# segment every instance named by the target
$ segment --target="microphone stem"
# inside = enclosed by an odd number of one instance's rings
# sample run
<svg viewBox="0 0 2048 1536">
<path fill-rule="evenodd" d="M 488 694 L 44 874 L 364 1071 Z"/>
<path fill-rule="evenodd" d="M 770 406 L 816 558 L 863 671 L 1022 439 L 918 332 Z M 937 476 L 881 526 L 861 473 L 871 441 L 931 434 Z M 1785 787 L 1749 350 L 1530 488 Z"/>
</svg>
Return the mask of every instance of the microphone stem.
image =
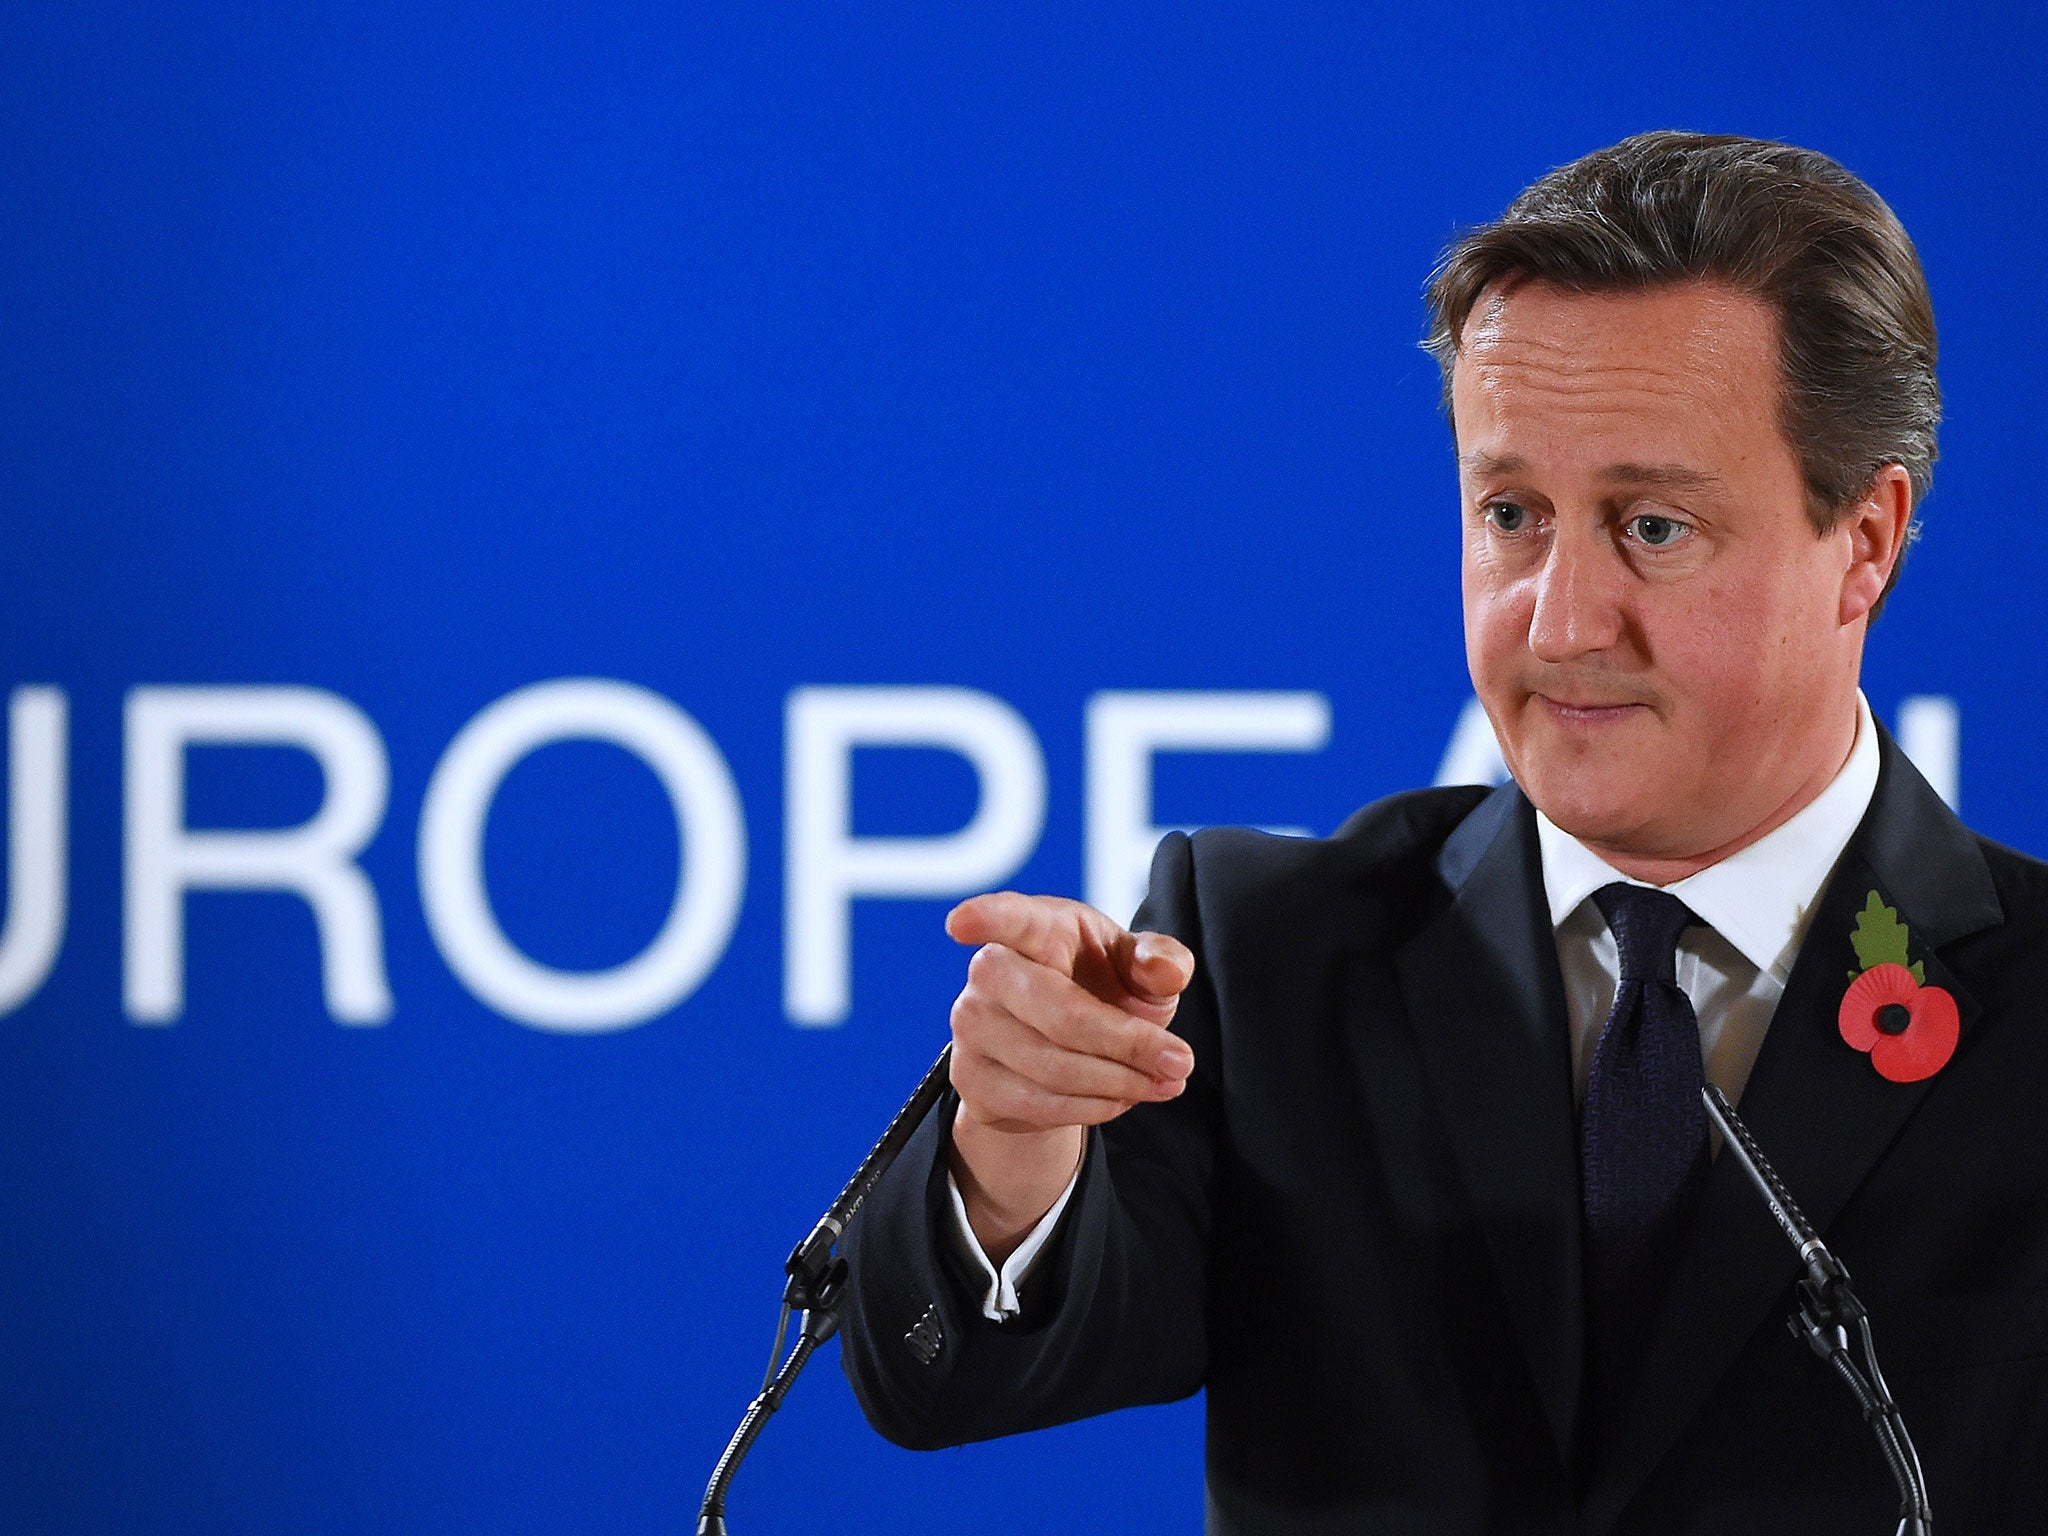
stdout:
<svg viewBox="0 0 2048 1536">
<path fill-rule="evenodd" d="M 698 1536 L 728 1536 L 723 1512 L 727 1494 L 738 1468 L 816 1349 L 835 1333 L 847 1276 L 847 1262 L 834 1254 L 835 1245 L 857 1211 L 943 1093 L 948 1078 L 951 1050 L 950 1041 L 828 1210 L 791 1253 L 785 1265 L 787 1281 L 769 1369 L 770 1378 L 748 1408 L 715 1467 L 700 1508 Z M 778 1372 L 775 1365 L 791 1310 L 802 1310 L 799 1338 Z"/>
<path fill-rule="evenodd" d="M 726 1536 L 724 1502 L 737 1469 L 809 1360 L 819 1341 L 813 1337 L 807 1316 L 805 1326 L 787 1361 L 761 1394 L 753 1400 L 716 1465 L 700 1508 L 698 1536 Z"/>
<path fill-rule="evenodd" d="M 1830 1252 L 1727 1099 L 1713 1084 L 1701 1090 L 1709 1116 L 1724 1137 L 1724 1149 L 1732 1154 L 1799 1255 L 1809 1277 L 1799 1282 L 1800 1302 L 1790 1325 L 1848 1386 L 1873 1433 L 1901 1496 L 1900 1536 L 1931 1536 L 1931 1513 L 1924 1473 L 1901 1415 L 1878 1368 L 1868 1315 L 1856 1296 L 1847 1269 Z M 1848 1351 L 1848 1326 L 1856 1327 L 1863 1362 L 1859 1365 Z"/>
</svg>

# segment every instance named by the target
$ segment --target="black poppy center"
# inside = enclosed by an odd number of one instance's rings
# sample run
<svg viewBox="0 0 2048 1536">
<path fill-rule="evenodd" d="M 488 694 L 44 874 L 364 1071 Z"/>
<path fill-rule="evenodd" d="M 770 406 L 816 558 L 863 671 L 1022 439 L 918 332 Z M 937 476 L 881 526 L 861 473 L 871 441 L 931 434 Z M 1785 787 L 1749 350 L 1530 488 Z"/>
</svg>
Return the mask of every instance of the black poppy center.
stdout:
<svg viewBox="0 0 2048 1536">
<path fill-rule="evenodd" d="M 1880 1033 L 1896 1036 L 1904 1033 L 1911 1023 L 1911 1012 L 1907 1006 L 1894 1002 L 1883 1005 L 1876 1011 L 1875 1024 Z"/>
</svg>

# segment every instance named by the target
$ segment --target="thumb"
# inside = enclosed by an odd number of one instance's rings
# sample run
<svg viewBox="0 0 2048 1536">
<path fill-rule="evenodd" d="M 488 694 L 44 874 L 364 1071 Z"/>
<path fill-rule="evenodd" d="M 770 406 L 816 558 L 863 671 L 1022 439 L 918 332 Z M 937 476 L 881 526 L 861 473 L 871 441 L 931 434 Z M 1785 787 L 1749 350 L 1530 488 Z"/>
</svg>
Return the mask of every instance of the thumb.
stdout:
<svg viewBox="0 0 2048 1536">
<path fill-rule="evenodd" d="M 1119 975 L 1128 991 L 1142 1000 L 1165 1003 L 1176 999 L 1192 980 L 1195 968 L 1194 955 L 1184 944 L 1170 935 L 1153 932 L 1135 934 L 1120 933 L 1113 945 L 1113 954 Z"/>
</svg>

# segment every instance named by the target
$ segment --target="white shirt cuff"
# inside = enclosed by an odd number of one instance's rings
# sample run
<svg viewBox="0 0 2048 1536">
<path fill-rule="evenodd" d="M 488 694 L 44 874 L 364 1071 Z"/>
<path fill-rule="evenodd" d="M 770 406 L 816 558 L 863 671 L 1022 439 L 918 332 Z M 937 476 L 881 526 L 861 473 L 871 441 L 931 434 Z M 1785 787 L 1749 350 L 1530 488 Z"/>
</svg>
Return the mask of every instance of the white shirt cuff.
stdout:
<svg viewBox="0 0 2048 1536">
<path fill-rule="evenodd" d="M 1078 1168 L 1060 1196 L 998 1270 L 975 1237 L 960 1191 L 949 1169 L 948 1186 L 957 1235 L 962 1252 L 975 1263 L 987 1282 L 981 1313 L 991 1321 L 1001 1323 L 1021 1311 L 1017 1288 L 1024 1283 L 1049 1241 L 1080 1179 Z"/>
</svg>

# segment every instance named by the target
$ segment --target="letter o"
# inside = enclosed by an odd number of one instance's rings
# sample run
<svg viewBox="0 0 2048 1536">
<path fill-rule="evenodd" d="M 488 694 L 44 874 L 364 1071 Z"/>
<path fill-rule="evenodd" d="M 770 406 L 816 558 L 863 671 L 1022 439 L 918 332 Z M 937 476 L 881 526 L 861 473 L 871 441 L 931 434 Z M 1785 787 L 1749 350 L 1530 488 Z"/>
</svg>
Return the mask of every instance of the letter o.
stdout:
<svg viewBox="0 0 2048 1536">
<path fill-rule="evenodd" d="M 523 687 L 481 710 L 452 740 L 430 779 L 421 814 L 418 855 L 421 896 L 429 928 L 450 969 L 480 1001 L 518 1022 L 554 1032 L 595 1033 L 636 1026 L 666 1012 L 692 993 L 722 957 L 737 920 L 745 883 L 746 839 L 740 799 L 728 766 L 714 742 L 686 712 L 650 690 L 614 679 L 559 679 Z M 620 746 L 645 762 L 658 777 L 672 804 L 683 849 L 674 903 L 659 933 L 641 953 L 617 967 L 591 972 L 564 971 L 538 963 L 509 942 L 491 908 L 482 865 L 483 835 L 492 801 L 508 772 L 536 748 L 564 740 L 596 740 Z"/>
</svg>

